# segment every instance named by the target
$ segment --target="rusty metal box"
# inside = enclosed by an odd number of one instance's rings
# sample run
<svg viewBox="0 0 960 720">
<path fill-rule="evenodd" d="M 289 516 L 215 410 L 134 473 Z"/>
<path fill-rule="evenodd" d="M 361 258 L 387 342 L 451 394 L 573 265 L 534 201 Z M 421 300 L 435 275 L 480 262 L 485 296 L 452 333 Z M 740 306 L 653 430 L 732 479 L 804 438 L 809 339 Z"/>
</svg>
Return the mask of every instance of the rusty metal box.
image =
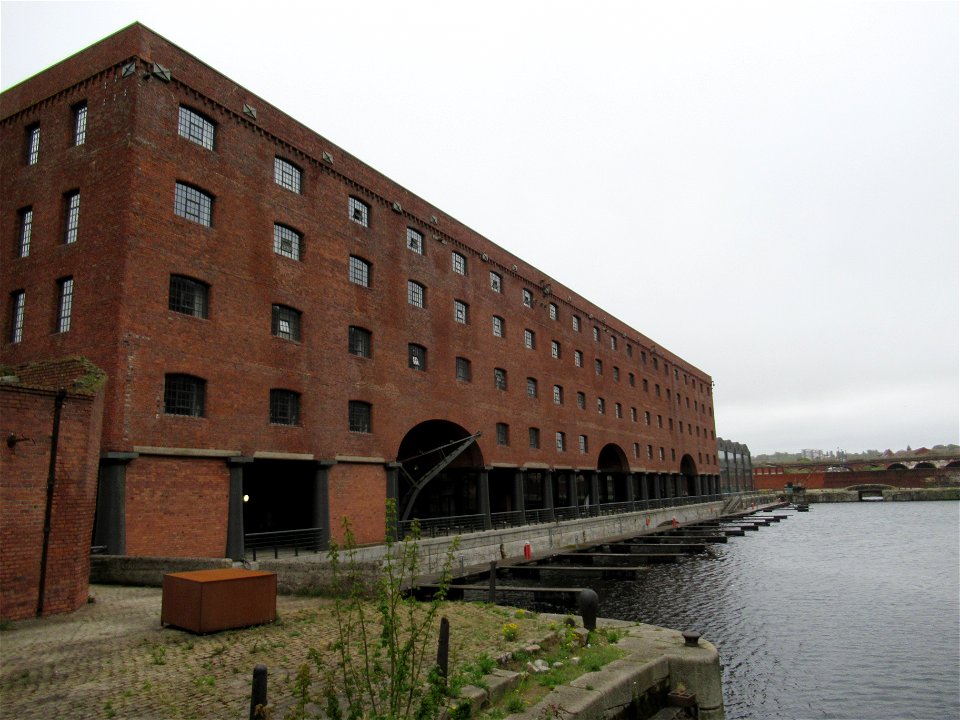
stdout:
<svg viewBox="0 0 960 720">
<path fill-rule="evenodd" d="M 197 633 L 205 633 L 271 622 L 276 619 L 276 573 L 227 568 L 165 574 L 163 580 L 161 622 Z"/>
</svg>

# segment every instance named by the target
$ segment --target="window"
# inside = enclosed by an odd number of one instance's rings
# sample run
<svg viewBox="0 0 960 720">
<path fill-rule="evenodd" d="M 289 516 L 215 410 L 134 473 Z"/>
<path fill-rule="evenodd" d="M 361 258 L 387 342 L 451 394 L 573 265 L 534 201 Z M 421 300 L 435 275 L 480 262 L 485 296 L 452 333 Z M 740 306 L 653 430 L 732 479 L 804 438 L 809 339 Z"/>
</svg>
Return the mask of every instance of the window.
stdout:
<svg viewBox="0 0 960 720">
<path fill-rule="evenodd" d="M 351 283 L 366 287 L 370 287 L 371 283 L 371 264 L 367 261 L 359 257 L 350 255 L 349 260 L 349 279 Z"/>
<path fill-rule="evenodd" d="M 209 286 L 202 282 L 183 276 L 171 275 L 169 289 L 169 310 L 199 318 L 208 318 L 208 304 Z"/>
<path fill-rule="evenodd" d="M 25 291 L 19 290 L 12 293 L 11 298 L 11 321 L 9 339 L 10 343 L 18 343 L 22 341 L 24 324 L 25 296 Z"/>
<path fill-rule="evenodd" d="M 577 407 L 582 410 L 585 409 L 585 393 L 579 391 L 576 393 Z"/>
<path fill-rule="evenodd" d="M 648 459 L 653 459 L 653 446 L 648 444 L 647 447 L 647 455 Z"/>
<path fill-rule="evenodd" d="M 351 220 L 364 227 L 369 227 L 369 205 L 361 200 L 352 196 L 348 198 L 348 214 Z"/>
<path fill-rule="evenodd" d="M 566 446 L 565 439 L 565 433 L 558 431 L 555 435 L 555 439 L 556 447 L 557 451 L 561 452 L 565 451 Z"/>
<path fill-rule="evenodd" d="M 551 356 L 555 359 L 559 359 L 561 356 L 561 344 L 557 341 L 551 341 Z"/>
<path fill-rule="evenodd" d="M 628 382 L 629 386 L 634 387 L 635 387 L 635 377 L 634 373 L 630 372 L 628 374 Z"/>
<path fill-rule="evenodd" d="M 627 356 L 629 357 L 633 357 L 633 346 L 628 343 L 627 342 L 626 348 Z"/>
<path fill-rule="evenodd" d="M 39 159 L 40 141 L 40 126 L 38 123 L 27 127 L 26 134 L 26 161 L 28 165 L 36 165 Z"/>
<path fill-rule="evenodd" d="M 611 335 L 610 340 L 610 342 L 611 350 L 616 351 L 617 349 L 617 339 L 616 337 Z"/>
<path fill-rule="evenodd" d="M 651 415 L 650 411 L 645 411 L 644 414 L 644 420 L 645 424 L 649 426 L 651 423 Z"/>
<path fill-rule="evenodd" d="M 661 389 L 659 384 L 655 384 L 655 396 L 660 398 L 661 394 Z"/>
<path fill-rule="evenodd" d="M 646 350 L 641 350 L 640 356 L 641 358 L 641 362 L 642 364 L 646 364 L 647 360 Z"/>
<path fill-rule="evenodd" d="M 349 430 L 352 432 L 367 433 L 371 432 L 371 424 L 372 406 L 368 403 L 360 401 L 349 401 L 348 410 L 348 418 Z"/>
<path fill-rule="evenodd" d="M 536 379 L 532 377 L 527 377 L 527 396 L 532 399 L 536 399 L 538 396 L 538 384 Z"/>
<path fill-rule="evenodd" d="M 357 326 L 349 326 L 348 335 L 348 352 L 353 355 L 365 358 L 370 358 L 372 349 L 372 335 L 370 331 L 364 328 Z"/>
<path fill-rule="evenodd" d="M 494 292 L 501 293 L 502 291 L 502 276 L 495 272 L 490 271 L 489 275 L 490 287 Z"/>
<path fill-rule="evenodd" d="M 572 315 L 571 321 L 572 323 L 572 327 L 573 331 L 577 332 L 581 332 L 581 321 L 580 317 L 576 315 Z"/>
<path fill-rule="evenodd" d="M 274 252 L 280 255 L 296 260 L 301 260 L 302 235 L 298 232 L 290 227 L 275 223 L 274 226 Z"/>
<path fill-rule="evenodd" d="M 553 385 L 553 400 L 556 405 L 563 405 L 563 390 L 562 386 L 558 385 Z"/>
<path fill-rule="evenodd" d="M 640 444 L 635 442 L 633 444 L 633 457 L 635 458 L 639 458 L 640 456 Z"/>
<path fill-rule="evenodd" d="M 293 391 L 281 389 L 271 389 L 269 397 L 269 420 L 271 424 L 292 425 L 299 425 L 299 416 L 300 394 Z"/>
<path fill-rule="evenodd" d="M 467 324 L 469 319 L 468 315 L 469 307 L 467 303 L 461 300 L 454 300 L 454 314 L 455 322 L 462 324 Z"/>
<path fill-rule="evenodd" d="M 17 257 L 25 257 L 29 256 L 32 236 L 33 212 L 32 208 L 28 207 L 19 211 L 19 240 Z"/>
<path fill-rule="evenodd" d="M 407 248 L 418 254 L 423 255 L 424 253 L 423 235 L 415 229 L 407 228 Z"/>
<path fill-rule="evenodd" d="M 80 204 L 80 191 L 73 191 L 65 195 L 65 205 L 66 207 L 64 243 L 69 244 L 76 242 L 78 235 Z"/>
<path fill-rule="evenodd" d="M 287 306 L 273 304 L 272 307 L 272 334 L 281 338 L 294 341 L 300 341 L 301 337 L 300 330 L 301 312 L 295 309 Z"/>
<path fill-rule="evenodd" d="M 531 291 L 524 288 L 522 291 L 522 303 L 525 307 L 532 308 L 533 304 L 533 295 Z"/>
<path fill-rule="evenodd" d="M 579 435 L 578 441 L 580 454 L 584 454 L 588 453 L 588 439 L 586 435 Z"/>
<path fill-rule="evenodd" d="M 189 375 L 181 374 L 167 374 L 165 378 L 164 397 L 164 410 L 165 414 L 200 417 L 204 417 L 205 391 L 206 380 Z"/>
<path fill-rule="evenodd" d="M 602 375 L 602 361 L 599 359 L 595 359 L 594 368 L 595 366 L 595 374 L 598 375 Z"/>
<path fill-rule="evenodd" d="M 598 413 L 602 415 L 605 414 L 605 400 L 601 397 L 597 397 L 597 407 Z"/>
<path fill-rule="evenodd" d="M 302 171 L 290 162 L 279 157 L 275 157 L 274 170 L 274 177 L 276 184 L 286 189 L 296 193 L 301 193 L 302 183 Z"/>
<path fill-rule="evenodd" d="M 496 389 L 501 390 L 507 390 L 507 373 L 505 369 L 501 368 L 494 368 L 494 384 Z"/>
<path fill-rule="evenodd" d="M 454 251 L 451 256 L 452 258 L 452 269 L 456 274 L 465 275 L 467 274 L 467 260 L 465 256 L 459 253 Z"/>
<path fill-rule="evenodd" d="M 637 410 L 635 407 L 631 407 L 630 412 L 631 417 L 631 421 L 635 423 L 638 419 L 638 415 Z"/>
<path fill-rule="evenodd" d="M 73 142 L 74 146 L 79 146 L 85 144 L 88 108 L 86 102 L 73 106 Z"/>
<path fill-rule="evenodd" d="M 535 348 L 535 332 L 529 329 L 524 329 L 524 344 L 526 348 L 531 349 Z"/>
<path fill-rule="evenodd" d="M 415 370 L 422 371 L 426 371 L 426 356 L 427 352 L 425 347 L 415 344 L 408 344 L 408 367 Z"/>
<path fill-rule="evenodd" d="M 657 414 L 657 427 L 659 428 L 663 428 L 662 415 Z"/>
<path fill-rule="evenodd" d="M 579 350 L 575 350 L 574 355 L 574 361 L 576 367 L 583 367 L 583 353 Z"/>
<path fill-rule="evenodd" d="M 615 381 L 619 381 L 620 377 L 620 372 L 619 367 L 615 366 L 613 368 L 613 378 Z"/>
<path fill-rule="evenodd" d="M 408 303 L 416 307 L 423 308 L 425 307 L 425 294 L 426 288 L 422 285 L 412 280 L 408 280 L 407 289 Z"/>
<path fill-rule="evenodd" d="M 177 181 L 175 188 L 175 214 L 193 222 L 209 227 L 211 226 L 212 208 L 213 198 L 201 190 Z"/>
<path fill-rule="evenodd" d="M 540 449 L 540 432 L 539 428 L 534 427 L 530 427 L 528 430 L 528 444 L 531 449 Z"/>
<path fill-rule="evenodd" d="M 456 380 L 464 382 L 470 382 L 472 377 L 470 360 L 463 357 L 456 357 Z"/>
<path fill-rule="evenodd" d="M 662 446 L 659 449 L 659 459 L 662 463 L 665 459 L 665 450 Z"/>
<path fill-rule="evenodd" d="M 496 423 L 496 441 L 498 445 L 502 445 L 504 446 L 509 445 L 509 426 L 505 423 Z"/>
<path fill-rule="evenodd" d="M 184 106 L 180 106 L 178 127 L 179 135 L 209 150 L 213 150 L 214 142 L 215 126 L 210 120 L 198 113 Z"/>
<path fill-rule="evenodd" d="M 69 277 L 58 280 L 58 303 L 56 332 L 61 333 L 67 332 L 71 329 L 71 324 L 73 293 L 73 288 L 74 282 L 72 277 Z"/>
<path fill-rule="evenodd" d="M 592 330 L 593 336 L 593 340 L 595 341 L 599 341 L 600 336 L 600 332 L 598 326 L 594 326 Z"/>
<path fill-rule="evenodd" d="M 642 381 L 642 387 L 644 392 L 649 392 L 649 385 L 648 381 L 645 377 Z"/>
<path fill-rule="evenodd" d="M 554 303 L 549 303 L 548 308 L 549 316 L 550 320 L 554 320 L 554 321 L 558 320 L 558 306 Z"/>
<path fill-rule="evenodd" d="M 505 322 L 503 318 L 499 316 L 494 315 L 492 318 L 492 329 L 494 337 L 505 337 Z"/>
<path fill-rule="evenodd" d="M 617 402 L 615 404 L 615 416 L 618 420 L 622 418 L 622 407 L 621 403 Z"/>
</svg>

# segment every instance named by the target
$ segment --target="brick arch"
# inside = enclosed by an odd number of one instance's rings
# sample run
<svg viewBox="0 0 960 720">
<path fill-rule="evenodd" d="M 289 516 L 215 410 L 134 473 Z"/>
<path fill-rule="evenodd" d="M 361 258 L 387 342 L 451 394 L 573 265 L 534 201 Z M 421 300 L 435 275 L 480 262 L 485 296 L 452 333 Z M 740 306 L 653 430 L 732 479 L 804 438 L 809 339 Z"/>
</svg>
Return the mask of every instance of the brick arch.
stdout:
<svg viewBox="0 0 960 720">
<path fill-rule="evenodd" d="M 620 446 L 614 443 L 609 443 L 600 450 L 597 462 L 597 467 L 599 471 L 629 472 L 629 465 L 626 454 Z"/>
</svg>

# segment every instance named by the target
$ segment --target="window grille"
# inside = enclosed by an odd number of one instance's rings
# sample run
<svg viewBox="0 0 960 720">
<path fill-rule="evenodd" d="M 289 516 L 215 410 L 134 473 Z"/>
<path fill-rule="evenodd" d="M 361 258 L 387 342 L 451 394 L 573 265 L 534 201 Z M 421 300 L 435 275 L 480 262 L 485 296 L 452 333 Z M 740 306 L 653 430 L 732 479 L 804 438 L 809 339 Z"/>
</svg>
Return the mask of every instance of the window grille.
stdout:
<svg viewBox="0 0 960 720">
<path fill-rule="evenodd" d="M 363 328 L 355 326 L 350 326 L 348 333 L 348 350 L 350 354 L 361 357 L 367 358 L 371 357 L 371 344 L 372 336 L 371 332 Z"/>
<path fill-rule="evenodd" d="M 351 255 L 349 259 L 349 278 L 350 282 L 364 287 L 370 287 L 371 266 L 369 262 L 361 258 Z"/>
<path fill-rule="evenodd" d="M 407 248 L 418 254 L 423 255 L 424 253 L 423 235 L 419 232 L 411 228 L 407 228 Z"/>
<path fill-rule="evenodd" d="M 213 198 L 201 190 L 183 183 L 177 182 L 175 189 L 175 214 L 193 222 L 209 227 L 211 223 Z"/>
<path fill-rule="evenodd" d="M 71 328 L 72 307 L 74 283 L 72 276 L 58 281 L 59 289 L 58 303 L 57 324 L 56 332 L 61 333 L 68 332 Z"/>
<path fill-rule="evenodd" d="M 302 181 L 302 171 L 297 167 L 291 163 L 279 157 L 275 157 L 275 165 L 274 167 L 276 184 L 295 193 L 301 193 Z"/>
<path fill-rule="evenodd" d="M 26 208 L 20 211 L 20 229 L 19 238 L 18 257 L 29 257 L 32 235 L 33 213 L 32 208 Z"/>
<path fill-rule="evenodd" d="M 209 150 L 214 148 L 215 125 L 201 114 L 183 106 L 179 107 L 179 135 Z"/>
<path fill-rule="evenodd" d="M 372 407 L 369 403 L 358 401 L 349 401 L 348 410 L 348 418 L 349 428 L 350 432 L 368 433 L 372 432 L 372 422 L 371 424 Z"/>
<path fill-rule="evenodd" d="M 11 343 L 17 343 L 22 342 L 24 325 L 25 297 L 25 291 L 19 290 L 12 293 L 12 305 L 11 328 L 9 338 Z"/>
<path fill-rule="evenodd" d="M 417 282 L 410 280 L 407 287 L 408 303 L 416 307 L 423 308 L 425 307 L 425 287 Z"/>
<path fill-rule="evenodd" d="M 40 127 L 38 123 L 27 128 L 27 138 L 26 159 L 28 165 L 34 165 L 38 163 L 40 146 Z"/>
<path fill-rule="evenodd" d="M 184 276 L 171 275 L 169 291 L 169 310 L 200 318 L 208 318 L 208 285 Z"/>
<path fill-rule="evenodd" d="M 300 395 L 292 391 L 280 389 L 270 389 L 269 420 L 271 424 L 292 425 L 298 425 L 300 421 Z"/>
<path fill-rule="evenodd" d="M 456 360 L 456 378 L 458 381 L 469 382 L 471 381 L 471 366 L 470 362 L 467 358 L 457 357 Z"/>
<path fill-rule="evenodd" d="M 300 341 L 301 312 L 291 307 L 280 305 L 272 305 L 272 334 L 281 338 L 294 341 Z"/>
<path fill-rule="evenodd" d="M 369 227 L 369 205 L 361 200 L 352 196 L 348 198 L 348 213 L 351 220 L 364 227 Z"/>
<path fill-rule="evenodd" d="M 87 122 L 88 108 L 85 102 L 74 107 L 74 133 L 73 138 L 74 146 L 79 146 L 85 144 L 85 140 L 87 127 Z"/>
<path fill-rule="evenodd" d="M 293 229 L 275 222 L 274 227 L 274 251 L 278 254 L 296 260 L 301 260 L 302 235 Z"/>
<path fill-rule="evenodd" d="M 75 191 L 66 195 L 66 218 L 64 242 L 68 245 L 76 242 L 78 236 L 80 203 L 80 191 Z"/>
<path fill-rule="evenodd" d="M 165 378 L 164 401 L 164 410 L 165 414 L 200 417 L 204 416 L 205 393 L 205 381 L 200 378 L 188 375 L 178 374 L 167 374 Z"/>
</svg>

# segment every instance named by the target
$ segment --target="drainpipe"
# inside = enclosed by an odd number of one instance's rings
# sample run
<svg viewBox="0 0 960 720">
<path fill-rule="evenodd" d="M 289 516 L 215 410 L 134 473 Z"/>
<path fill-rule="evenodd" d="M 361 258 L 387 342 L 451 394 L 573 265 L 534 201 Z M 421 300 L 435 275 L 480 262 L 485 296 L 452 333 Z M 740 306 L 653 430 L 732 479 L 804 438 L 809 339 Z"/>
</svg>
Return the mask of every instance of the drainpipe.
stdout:
<svg viewBox="0 0 960 720">
<path fill-rule="evenodd" d="M 56 465 L 60 427 L 61 412 L 66 395 L 65 389 L 61 388 L 55 396 L 54 412 L 46 492 L 46 505 L 45 510 L 39 584 L 36 616 L 41 616 L 43 612 L 45 593 L 46 572 L 51 528 L 51 520 L 54 489 L 56 474 Z"/>
</svg>

